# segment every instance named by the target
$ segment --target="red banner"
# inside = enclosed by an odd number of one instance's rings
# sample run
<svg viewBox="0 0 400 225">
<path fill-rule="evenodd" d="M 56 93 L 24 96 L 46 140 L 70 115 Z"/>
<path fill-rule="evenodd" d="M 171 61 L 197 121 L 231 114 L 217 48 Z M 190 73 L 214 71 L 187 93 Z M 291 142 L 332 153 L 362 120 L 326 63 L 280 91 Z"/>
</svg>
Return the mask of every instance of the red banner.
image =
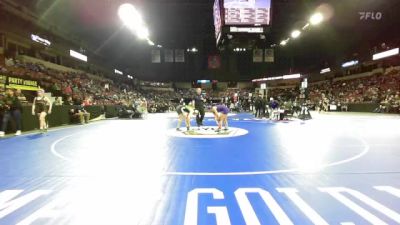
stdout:
<svg viewBox="0 0 400 225">
<path fill-rule="evenodd" d="M 208 68 L 211 69 L 216 69 L 220 68 L 221 64 L 221 59 L 219 55 L 210 55 L 208 58 Z"/>
</svg>

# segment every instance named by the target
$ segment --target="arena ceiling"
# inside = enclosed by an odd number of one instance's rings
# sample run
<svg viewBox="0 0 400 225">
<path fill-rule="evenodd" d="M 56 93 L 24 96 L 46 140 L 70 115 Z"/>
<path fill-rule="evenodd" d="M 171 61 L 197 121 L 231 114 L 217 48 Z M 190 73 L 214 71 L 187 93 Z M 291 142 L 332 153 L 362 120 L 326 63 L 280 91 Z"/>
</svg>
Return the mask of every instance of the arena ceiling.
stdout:
<svg viewBox="0 0 400 225">
<path fill-rule="evenodd" d="M 123 27 L 117 16 L 118 6 L 123 3 L 130 2 L 139 8 L 150 30 L 152 39 L 157 43 L 169 48 L 186 48 L 194 46 L 199 47 L 205 58 L 210 53 L 216 52 L 212 10 L 213 0 L 49 0 L 14 0 L 35 12 L 41 20 L 53 24 L 59 28 L 80 38 L 82 44 L 101 55 L 120 68 L 131 68 L 137 66 L 143 57 L 148 58 L 149 48 L 147 44 L 138 40 Z M 287 46 L 278 49 L 276 63 L 269 68 L 271 74 L 287 70 L 291 67 L 301 70 L 320 67 L 324 64 L 332 64 L 351 56 L 356 52 L 368 51 L 371 45 L 388 40 L 393 40 L 400 37 L 400 16 L 398 12 L 400 8 L 400 0 L 332 0 L 328 1 L 308 0 L 272 0 L 272 21 L 271 30 L 266 40 L 267 44 L 279 43 L 282 38 L 288 37 L 291 30 L 302 25 L 317 7 L 327 2 L 332 8 L 334 14 L 331 19 Z M 382 12 L 382 20 L 360 20 L 359 12 Z"/>
</svg>

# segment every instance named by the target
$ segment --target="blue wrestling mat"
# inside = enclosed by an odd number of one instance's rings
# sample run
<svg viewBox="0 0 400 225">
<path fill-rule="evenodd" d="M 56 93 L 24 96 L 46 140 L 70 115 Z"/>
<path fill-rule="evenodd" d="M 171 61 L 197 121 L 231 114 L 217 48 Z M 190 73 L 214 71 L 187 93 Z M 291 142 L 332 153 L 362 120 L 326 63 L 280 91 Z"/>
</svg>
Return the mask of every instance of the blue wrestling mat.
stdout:
<svg viewBox="0 0 400 225">
<path fill-rule="evenodd" d="M 275 122 L 267 120 L 256 120 L 249 114 L 230 115 L 229 120 L 229 132 L 215 134 L 215 123 L 211 117 L 204 118 L 207 129 L 189 133 L 175 130 L 176 121 L 173 114 L 149 115 L 147 120 L 110 120 L 97 122 L 84 126 L 76 126 L 51 131 L 46 134 L 32 134 L 0 140 L 0 225 L 50 225 L 54 224 L 105 225 L 140 224 L 147 225 L 222 225 L 323 224 L 400 224 L 400 117 L 371 115 L 343 114 L 316 115 L 313 120 Z"/>
</svg>

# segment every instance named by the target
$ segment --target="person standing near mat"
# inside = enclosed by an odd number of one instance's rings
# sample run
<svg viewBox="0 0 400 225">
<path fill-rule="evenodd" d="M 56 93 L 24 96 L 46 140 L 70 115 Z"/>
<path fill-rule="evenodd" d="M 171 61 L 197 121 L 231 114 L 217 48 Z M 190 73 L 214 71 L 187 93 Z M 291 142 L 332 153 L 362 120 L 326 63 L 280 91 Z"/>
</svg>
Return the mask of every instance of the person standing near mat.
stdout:
<svg viewBox="0 0 400 225">
<path fill-rule="evenodd" d="M 255 109 L 255 117 L 257 118 L 261 118 L 262 116 L 261 114 L 263 101 L 261 97 L 261 93 L 260 95 L 259 93 L 255 99 L 254 105 Z"/>
<path fill-rule="evenodd" d="M 217 131 L 219 131 L 223 128 L 221 127 L 224 126 L 224 130 L 228 130 L 228 122 L 227 118 L 228 118 L 229 109 L 227 106 L 223 105 L 218 105 L 211 108 L 211 112 L 214 114 L 215 120 L 217 123 L 218 127 Z"/>
<path fill-rule="evenodd" d="M 198 127 L 203 126 L 203 122 L 205 114 L 205 109 L 204 104 L 205 100 L 202 95 L 202 90 L 201 88 L 197 88 L 196 90 L 196 94 L 193 101 L 194 101 L 195 110 L 199 111 L 198 112 L 196 116 L 196 122 Z"/>
<path fill-rule="evenodd" d="M 22 108 L 21 104 L 19 100 L 15 95 L 14 91 L 11 89 L 7 89 L 6 95 L 3 99 L 2 107 L 4 112 L 3 116 L 2 125 L 0 132 L 0 137 L 4 137 L 8 124 L 9 120 L 12 118 L 14 121 L 16 125 L 16 130 L 17 130 L 15 134 L 17 136 L 21 135 L 21 112 Z"/>
<path fill-rule="evenodd" d="M 181 124 L 184 119 L 186 125 L 187 131 L 189 131 L 191 126 L 190 121 L 190 119 L 192 115 L 194 112 L 193 106 L 190 104 L 188 105 L 179 105 L 176 109 L 176 110 L 178 114 L 178 122 L 176 130 L 179 131 L 180 131 Z"/>
<path fill-rule="evenodd" d="M 47 124 L 46 118 L 48 114 L 51 114 L 52 110 L 52 106 L 51 101 L 44 95 L 44 91 L 45 90 L 41 89 L 37 91 L 37 97 L 35 97 L 33 102 L 32 109 L 32 115 L 37 115 L 39 120 L 39 128 L 42 133 L 47 131 L 48 127 L 48 122 Z"/>
</svg>

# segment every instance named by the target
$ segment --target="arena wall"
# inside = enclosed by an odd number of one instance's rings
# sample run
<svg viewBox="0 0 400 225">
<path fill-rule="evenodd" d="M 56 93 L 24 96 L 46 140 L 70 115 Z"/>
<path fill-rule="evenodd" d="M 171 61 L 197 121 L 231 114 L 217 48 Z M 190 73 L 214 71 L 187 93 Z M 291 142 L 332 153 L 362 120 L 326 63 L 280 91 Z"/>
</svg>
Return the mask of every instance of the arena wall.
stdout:
<svg viewBox="0 0 400 225">
<path fill-rule="evenodd" d="M 23 63 L 27 63 L 40 64 L 44 65 L 47 68 L 64 72 L 81 72 L 83 71 L 76 70 L 69 67 L 67 67 L 56 64 L 39 59 L 32 57 L 24 55 L 20 55 L 16 58 L 19 60 Z"/>
<path fill-rule="evenodd" d="M 192 84 L 188 82 L 177 82 L 176 84 L 175 82 L 175 87 L 179 89 L 188 89 L 192 88 Z"/>
</svg>

